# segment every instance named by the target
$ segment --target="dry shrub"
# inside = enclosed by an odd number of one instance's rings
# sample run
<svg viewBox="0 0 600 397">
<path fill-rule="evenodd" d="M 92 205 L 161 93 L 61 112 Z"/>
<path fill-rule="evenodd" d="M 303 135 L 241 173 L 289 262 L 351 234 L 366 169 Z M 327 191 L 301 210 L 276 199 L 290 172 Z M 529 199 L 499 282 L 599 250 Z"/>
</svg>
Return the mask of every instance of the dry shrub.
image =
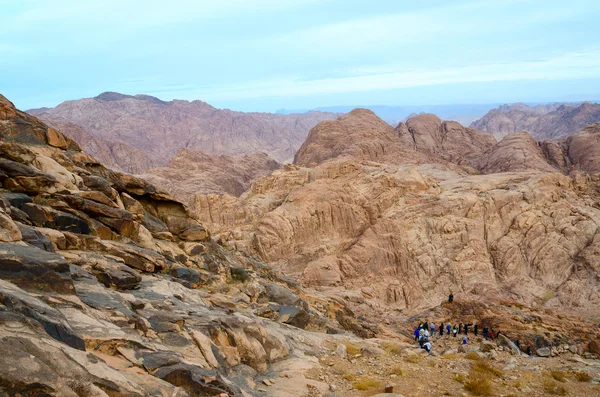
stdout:
<svg viewBox="0 0 600 397">
<path fill-rule="evenodd" d="M 376 388 L 380 386 L 380 382 L 374 379 L 364 376 L 362 376 L 354 381 L 353 383 L 353 387 L 357 390 L 359 390 L 363 391 L 372 389 Z"/>
<path fill-rule="evenodd" d="M 544 380 L 543 385 L 544 391 L 548 394 L 555 395 L 564 396 L 568 394 L 567 390 L 563 386 L 552 380 Z"/>
<path fill-rule="evenodd" d="M 382 342 L 381 345 L 385 351 L 389 354 L 394 355 L 401 355 L 402 347 L 399 345 L 395 343 L 391 342 Z"/>
<path fill-rule="evenodd" d="M 464 388 L 469 392 L 474 395 L 479 396 L 491 396 L 491 375 L 487 373 L 484 373 L 471 370 L 467 378 L 464 383 Z"/>
<path fill-rule="evenodd" d="M 350 374 L 345 374 L 341 377 L 344 379 L 348 381 L 353 382 L 356 380 L 356 375 Z"/>
<path fill-rule="evenodd" d="M 471 369 L 473 372 L 491 375 L 491 376 L 500 377 L 504 374 L 503 373 L 502 371 L 492 366 L 488 361 L 484 360 L 481 360 L 474 362 Z"/>
<path fill-rule="evenodd" d="M 550 372 L 550 376 L 554 379 L 560 382 L 566 382 L 566 373 L 562 371 L 557 370 L 553 370 L 551 371 Z"/>
<path fill-rule="evenodd" d="M 588 373 L 584 372 L 576 372 L 573 374 L 575 379 L 580 382 L 590 382 L 592 378 Z"/>
<path fill-rule="evenodd" d="M 452 379 L 457 382 L 463 384 L 465 383 L 466 379 L 462 374 L 457 374 L 453 375 Z"/>
<path fill-rule="evenodd" d="M 404 358 L 405 361 L 412 363 L 417 363 L 421 361 L 421 359 L 418 355 L 414 354 L 415 355 L 409 355 Z"/>
<path fill-rule="evenodd" d="M 470 352 L 466 354 L 465 357 L 466 358 L 470 360 L 479 360 L 481 359 L 480 355 L 476 352 Z"/>
<path fill-rule="evenodd" d="M 406 372 L 402 367 L 398 366 L 394 366 L 388 371 L 388 375 L 390 375 L 395 374 L 395 375 L 403 377 L 406 376 Z"/>
<path fill-rule="evenodd" d="M 459 358 L 459 355 L 455 353 L 449 353 L 442 356 L 443 359 L 451 360 L 455 360 L 455 359 Z"/>
<path fill-rule="evenodd" d="M 342 343 L 346 346 L 346 351 L 348 355 L 350 355 L 354 356 L 361 353 L 361 348 L 358 346 L 349 342 L 344 342 L 346 343 Z"/>
</svg>

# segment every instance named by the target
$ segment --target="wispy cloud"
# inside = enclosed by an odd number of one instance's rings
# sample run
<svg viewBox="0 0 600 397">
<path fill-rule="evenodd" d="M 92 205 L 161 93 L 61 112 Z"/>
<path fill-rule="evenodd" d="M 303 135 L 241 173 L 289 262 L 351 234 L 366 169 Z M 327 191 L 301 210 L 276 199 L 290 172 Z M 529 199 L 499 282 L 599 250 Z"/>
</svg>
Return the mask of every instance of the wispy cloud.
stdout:
<svg viewBox="0 0 600 397">
<path fill-rule="evenodd" d="M 203 93 L 208 100 L 245 99 L 267 97 L 283 97 L 338 93 L 348 93 L 379 90 L 398 89 L 413 87 L 465 83 L 498 81 L 579 79 L 597 78 L 600 74 L 600 47 L 586 51 L 566 53 L 558 57 L 533 61 L 498 63 L 422 69 L 403 69 L 401 65 L 388 65 L 379 69 L 373 67 L 362 70 L 354 76 L 324 78 L 307 80 L 299 76 L 259 81 L 243 84 L 213 87 Z"/>
</svg>

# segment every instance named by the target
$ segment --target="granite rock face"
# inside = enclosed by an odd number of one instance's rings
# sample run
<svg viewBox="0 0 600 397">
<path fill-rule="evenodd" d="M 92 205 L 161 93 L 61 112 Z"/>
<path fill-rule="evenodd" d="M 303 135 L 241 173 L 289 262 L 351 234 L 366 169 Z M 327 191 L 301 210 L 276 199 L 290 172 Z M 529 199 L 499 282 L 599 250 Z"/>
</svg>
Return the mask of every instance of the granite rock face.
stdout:
<svg viewBox="0 0 600 397">
<path fill-rule="evenodd" d="M 362 328 L 342 303 L 319 300 L 321 311 L 309 304 L 310 294 L 291 279 L 286 278 L 259 259 L 231 249 L 216 241 L 202 224 L 190 215 L 186 206 L 143 179 L 106 168 L 59 131 L 16 109 L 10 101 L 0 95 L 0 332 L 0 395 L 55 396 L 203 396 L 208 395 L 255 396 L 257 383 L 264 373 L 279 374 L 274 363 L 301 362 L 301 369 L 286 373 L 290 380 L 304 379 L 303 373 L 319 364 L 303 355 L 334 344 L 324 330 L 344 328 L 359 332 Z"/>
</svg>

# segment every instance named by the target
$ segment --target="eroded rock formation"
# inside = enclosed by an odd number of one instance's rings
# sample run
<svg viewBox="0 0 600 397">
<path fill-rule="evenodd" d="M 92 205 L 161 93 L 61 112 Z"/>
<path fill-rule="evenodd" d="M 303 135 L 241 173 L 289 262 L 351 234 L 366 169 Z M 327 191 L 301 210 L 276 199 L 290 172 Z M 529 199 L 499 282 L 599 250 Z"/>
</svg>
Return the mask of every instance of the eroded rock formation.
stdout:
<svg viewBox="0 0 600 397">
<path fill-rule="evenodd" d="M 220 156 L 197 152 L 186 149 L 180 149 L 177 154 L 170 162 L 168 166 L 149 170 L 146 174 L 141 175 L 141 177 L 167 190 L 178 199 L 187 203 L 196 193 L 217 194 L 229 194 L 235 196 L 239 196 L 249 188 L 253 180 L 260 176 L 266 175 L 282 166 L 264 153 L 259 153 L 243 156 Z"/>
<path fill-rule="evenodd" d="M 185 206 L 144 180 L 105 168 L 61 132 L 18 110 L 0 94 L 0 330 L 0 395 L 85 396 L 255 396 L 257 384 L 267 371 L 276 376 L 287 363 L 288 395 L 300 395 L 309 383 L 321 390 L 327 390 L 327 384 L 305 379 L 304 372 L 319 365 L 318 360 L 303 354 L 331 343 L 326 334 L 313 334 L 302 329 L 344 332 L 344 328 L 362 336 L 373 336 L 377 327 L 362 326 L 343 302 L 319 300 L 317 308 L 308 303 L 313 300 L 295 281 L 281 276 L 259 259 L 224 247 L 213 239 L 201 223 L 190 217 Z"/>
</svg>

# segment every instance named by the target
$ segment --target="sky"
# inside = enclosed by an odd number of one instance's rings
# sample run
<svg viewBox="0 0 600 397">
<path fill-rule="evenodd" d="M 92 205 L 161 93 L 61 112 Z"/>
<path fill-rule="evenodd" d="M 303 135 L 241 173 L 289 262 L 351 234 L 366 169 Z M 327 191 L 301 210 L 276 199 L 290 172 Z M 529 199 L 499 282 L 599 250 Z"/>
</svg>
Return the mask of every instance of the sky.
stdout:
<svg viewBox="0 0 600 397">
<path fill-rule="evenodd" d="M 158 96 L 162 99 L 200 99 L 218 107 L 246 111 L 266 111 L 348 105 L 417 105 L 600 100 L 600 8 L 596 0 L 493 0 L 479 1 L 425 0 L 418 1 L 386 0 L 101 0 L 0 0 L 0 92 L 22 109 L 56 105 L 62 101 L 95 96 L 105 91 Z"/>
</svg>

